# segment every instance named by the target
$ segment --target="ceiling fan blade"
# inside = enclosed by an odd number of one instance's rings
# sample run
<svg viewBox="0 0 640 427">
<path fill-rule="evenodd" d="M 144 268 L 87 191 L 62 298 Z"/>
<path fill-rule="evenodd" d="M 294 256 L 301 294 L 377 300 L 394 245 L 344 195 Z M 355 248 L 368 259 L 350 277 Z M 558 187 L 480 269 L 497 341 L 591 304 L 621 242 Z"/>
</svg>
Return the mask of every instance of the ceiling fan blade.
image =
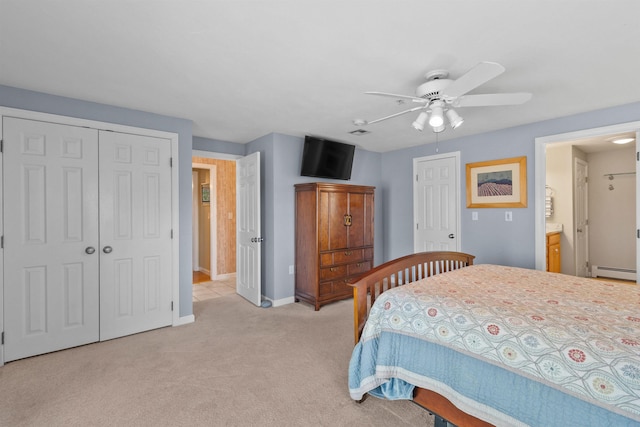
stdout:
<svg viewBox="0 0 640 427">
<path fill-rule="evenodd" d="M 506 69 L 501 65 L 494 62 L 481 62 L 459 78 L 453 82 L 443 90 L 441 95 L 446 99 L 457 98 L 485 83 L 503 73 Z"/>
<path fill-rule="evenodd" d="M 420 110 L 425 108 L 425 106 L 419 106 L 406 110 L 387 116 L 377 119 L 371 121 L 367 121 L 366 124 L 371 124 L 375 123 L 392 118 L 408 113 Z"/>
<path fill-rule="evenodd" d="M 490 106 L 513 105 L 523 104 L 532 98 L 532 93 L 504 93 L 502 94 L 485 94 L 465 95 L 458 98 L 451 104 L 455 107 L 469 107 Z"/>
<path fill-rule="evenodd" d="M 421 98 L 413 96 L 388 93 L 380 92 L 365 92 L 365 94 L 366 94 L 389 97 L 397 99 L 409 99 L 417 103 L 421 103 L 425 104 L 428 103 L 428 100 Z"/>
</svg>

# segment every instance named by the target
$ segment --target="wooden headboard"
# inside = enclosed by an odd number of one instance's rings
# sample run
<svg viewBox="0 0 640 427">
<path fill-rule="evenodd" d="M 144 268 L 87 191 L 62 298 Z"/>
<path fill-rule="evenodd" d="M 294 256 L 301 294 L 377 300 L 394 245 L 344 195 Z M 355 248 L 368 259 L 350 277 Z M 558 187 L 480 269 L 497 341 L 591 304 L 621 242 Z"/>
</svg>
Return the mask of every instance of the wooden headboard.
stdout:
<svg viewBox="0 0 640 427">
<path fill-rule="evenodd" d="M 355 342 L 358 342 L 368 316 L 370 308 L 381 293 L 389 289 L 406 284 L 437 274 L 454 270 L 471 265 L 475 256 L 466 253 L 447 251 L 435 251 L 431 252 L 423 252 L 409 255 L 389 261 L 376 267 L 353 280 L 350 284 L 354 289 L 354 324 Z"/>
</svg>

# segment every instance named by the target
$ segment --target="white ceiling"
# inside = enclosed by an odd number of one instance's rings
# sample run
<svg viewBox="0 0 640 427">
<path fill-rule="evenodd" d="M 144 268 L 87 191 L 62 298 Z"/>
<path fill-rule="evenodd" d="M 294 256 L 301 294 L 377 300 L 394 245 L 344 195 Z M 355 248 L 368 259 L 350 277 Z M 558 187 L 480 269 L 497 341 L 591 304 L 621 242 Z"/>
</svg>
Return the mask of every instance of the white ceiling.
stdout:
<svg viewBox="0 0 640 427">
<path fill-rule="evenodd" d="M 471 93 L 531 92 L 534 99 L 520 106 L 459 109 L 466 122 L 454 131 L 449 129 L 438 135 L 439 141 L 608 107 L 640 101 L 640 20 L 640 1 L 550 0 L 449 0 L 365 1 L 275 0 L 253 1 L 231 0 L 0 0 L 0 84 L 193 120 L 193 135 L 243 144 L 271 132 L 295 135 L 313 134 L 353 143 L 367 150 L 382 152 L 436 141 L 434 132 L 418 132 L 410 126 L 417 112 L 365 127 L 372 133 L 353 137 L 353 119 L 370 120 L 406 109 L 391 99 L 363 94 L 366 90 L 412 95 L 428 70 L 448 69 L 453 80 L 481 61 L 495 61 L 506 67 L 506 72 Z"/>
</svg>

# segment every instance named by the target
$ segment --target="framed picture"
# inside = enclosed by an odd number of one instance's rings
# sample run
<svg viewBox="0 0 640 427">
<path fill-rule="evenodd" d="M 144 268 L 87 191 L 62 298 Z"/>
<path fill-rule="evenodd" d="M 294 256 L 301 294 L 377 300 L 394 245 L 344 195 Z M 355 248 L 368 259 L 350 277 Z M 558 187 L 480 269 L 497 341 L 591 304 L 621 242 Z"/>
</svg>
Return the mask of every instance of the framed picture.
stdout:
<svg viewBox="0 0 640 427">
<path fill-rule="evenodd" d="M 201 186 L 201 202 L 204 204 L 209 204 L 210 202 L 210 184 L 208 183 L 202 183 Z"/>
<path fill-rule="evenodd" d="M 526 157 L 518 157 L 466 164 L 466 185 L 467 207 L 472 208 L 527 208 Z"/>
</svg>

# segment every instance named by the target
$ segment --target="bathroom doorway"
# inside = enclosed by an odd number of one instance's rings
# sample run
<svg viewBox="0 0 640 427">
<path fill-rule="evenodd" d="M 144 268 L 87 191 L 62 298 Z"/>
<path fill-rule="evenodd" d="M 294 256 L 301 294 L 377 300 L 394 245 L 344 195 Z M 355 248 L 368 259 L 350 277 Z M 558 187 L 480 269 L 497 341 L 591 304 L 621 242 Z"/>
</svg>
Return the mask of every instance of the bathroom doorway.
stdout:
<svg viewBox="0 0 640 427">
<path fill-rule="evenodd" d="M 536 206 L 542 206 L 536 212 L 536 268 L 545 269 L 547 233 L 560 230 L 561 272 L 569 275 L 608 277 L 637 281 L 638 260 L 636 232 L 638 223 L 636 206 L 638 189 L 636 171 L 636 129 L 640 128 L 640 122 L 536 139 Z M 625 138 L 629 140 L 626 144 L 617 144 L 613 142 Z"/>
</svg>

